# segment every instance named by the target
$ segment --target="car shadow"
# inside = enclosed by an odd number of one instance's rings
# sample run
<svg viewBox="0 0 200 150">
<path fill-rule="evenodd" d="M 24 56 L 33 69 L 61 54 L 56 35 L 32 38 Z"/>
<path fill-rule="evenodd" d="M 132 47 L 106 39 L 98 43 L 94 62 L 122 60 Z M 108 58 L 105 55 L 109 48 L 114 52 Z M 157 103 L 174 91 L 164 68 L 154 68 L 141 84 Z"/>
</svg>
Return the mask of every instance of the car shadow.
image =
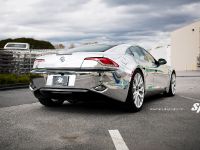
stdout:
<svg viewBox="0 0 200 150">
<path fill-rule="evenodd" d="M 83 101 L 85 100 L 75 103 L 77 104 L 72 104 L 66 101 L 65 101 L 63 105 L 59 107 L 45 107 L 46 110 L 55 111 L 72 113 L 91 114 L 115 114 L 128 113 L 125 108 L 123 103 L 121 102 L 119 102 L 113 101 L 108 98 L 105 99 L 100 101 L 99 100 L 91 101 Z"/>
<path fill-rule="evenodd" d="M 154 95 L 150 95 L 146 97 L 145 98 L 145 103 L 144 104 L 152 103 L 156 101 L 161 101 L 166 99 L 167 97 L 163 94 L 152 94 Z"/>
<path fill-rule="evenodd" d="M 59 107 L 45 107 L 42 109 L 45 109 L 47 111 L 72 113 L 89 114 L 129 114 L 132 112 L 128 110 L 125 104 L 126 103 L 116 101 L 106 97 L 93 97 L 93 99 L 86 99 L 88 100 L 82 99 L 82 101 L 75 103 L 77 104 L 72 104 L 66 101 L 65 101 L 63 105 Z M 147 109 L 148 111 L 148 105 L 156 101 L 165 100 L 165 96 L 164 96 L 161 94 L 156 94 L 158 95 L 153 95 L 146 97 L 145 96 L 145 101 L 143 109 L 140 111 L 146 112 Z"/>
</svg>

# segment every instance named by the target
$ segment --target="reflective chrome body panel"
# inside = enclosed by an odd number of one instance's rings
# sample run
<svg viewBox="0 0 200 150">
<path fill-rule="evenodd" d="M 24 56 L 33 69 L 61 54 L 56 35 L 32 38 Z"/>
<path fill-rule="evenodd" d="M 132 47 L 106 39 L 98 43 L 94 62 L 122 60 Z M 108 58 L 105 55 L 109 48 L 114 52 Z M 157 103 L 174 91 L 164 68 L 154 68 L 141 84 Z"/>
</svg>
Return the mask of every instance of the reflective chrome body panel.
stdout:
<svg viewBox="0 0 200 150">
<path fill-rule="evenodd" d="M 73 92 L 83 92 L 90 91 L 103 94 L 104 95 L 115 99 L 121 101 L 125 101 L 126 99 L 129 86 L 130 75 L 121 73 L 118 71 L 111 71 L 99 72 L 95 71 L 91 72 L 69 72 L 71 71 L 64 72 L 63 70 L 59 70 L 55 73 L 51 72 L 39 73 L 38 69 L 31 72 L 33 76 L 32 81 L 30 85 L 30 87 L 33 91 L 38 90 L 45 89 L 51 91 L 58 91 L 62 92 L 65 91 L 70 93 L 70 91 Z M 47 76 L 53 74 L 58 74 L 57 72 L 61 72 L 65 75 L 76 75 L 76 79 L 74 85 L 72 86 L 63 87 L 57 86 L 47 85 Z M 94 89 L 100 85 L 101 85 L 105 86 L 105 90 L 100 91 Z"/>
<path fill-rule="evenodd" d="M 132 45 L 123 44 L 110 50 L 105 52 L 93 53 L 78 53 L 71 55 L 55 55 L 43 56 L 38 59 L 45 59 L 45 62 L 40 64 L 34 64 L 34 68 L 31 72 L 31 80 L 30 89 L 33 91 L 39 90 L 42 91 L 49 91 L 54 92 L 58 94 L 61 93 L 69 94 L 79 92 L 89 92 L 87 91 L 98 93 L 120 101 L 125 102 L 128 94 L 129 87 L 133 72 L 138 68 L 142 73 L 144 78 L 145 88 L 145 94 L 151 93 L 153 91 L 165 91 L 169 89 L 169 85 L 171 76 L 173 69 L 166 65 L 160 65 L 145 63 L 135 59 L 132 55 L 126 54 L 126 50 Z M 48 79 L 53 75 L 58 75 L 62 76 L 64 75 L 71 76 L 69 75 L 75 76 L 73 83 L 73 84 L 66 86 L 55 86 L 51 84 L 53 82 L 48 83 Z M 111 59 L 115 61 L 120 66 L 117 68 L 110 67 L 105 67 L 96 62 L 88 60 L 84 61 L 84 57 L 106 57 Z M 62 62 L 61 58 L 67 60 L 72 60 L 71 64 L 67 61 Z"/>
</svg>

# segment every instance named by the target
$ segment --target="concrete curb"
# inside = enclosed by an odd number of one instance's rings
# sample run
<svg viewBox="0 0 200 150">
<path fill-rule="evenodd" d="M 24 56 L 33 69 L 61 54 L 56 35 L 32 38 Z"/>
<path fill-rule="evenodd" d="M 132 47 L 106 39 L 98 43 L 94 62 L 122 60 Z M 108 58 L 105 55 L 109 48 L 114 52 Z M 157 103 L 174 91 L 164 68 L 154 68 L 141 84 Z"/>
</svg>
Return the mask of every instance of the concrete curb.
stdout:
<svg viewBox="0 0 200 150">
<path fill-rule="evenodd" d="M 200 71 L 199 70 L 197 71 L 176 71 L 176 76 L 179 77 L 200 77 Z"/>
<path fill-rule="evenodd" d="M 0 91 L 7 90 L 18 89 L 23 88 L 27 88 L 30 86 L 27 84 L 19 84 L 15 85 L 10 85 L 0 86 Z"/>
<path fill-rule="evenodd" d="M 200 76 L 190 76 L 184 75 L 186 76 L 182 75 L 178 75 L 175 77 L 200 77 Z"/>
</svg>

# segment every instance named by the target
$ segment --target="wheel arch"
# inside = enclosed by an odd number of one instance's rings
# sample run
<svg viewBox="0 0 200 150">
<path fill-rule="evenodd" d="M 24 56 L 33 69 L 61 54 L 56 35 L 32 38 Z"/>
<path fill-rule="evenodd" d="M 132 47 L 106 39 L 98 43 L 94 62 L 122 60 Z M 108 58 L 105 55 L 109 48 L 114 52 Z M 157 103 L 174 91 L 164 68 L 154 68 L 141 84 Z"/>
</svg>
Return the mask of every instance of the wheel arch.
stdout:
<svg viewBox="0 0 200 150">
<path fill-rule="evenodd" d="M 139 71 L 141 74 L 144 80 L 144 74 L 143 70 L 139 67 L 138 67 L 134 69 L 136 70 L 133 71 L 133 73 L 137 71 Z"/>
</svg>

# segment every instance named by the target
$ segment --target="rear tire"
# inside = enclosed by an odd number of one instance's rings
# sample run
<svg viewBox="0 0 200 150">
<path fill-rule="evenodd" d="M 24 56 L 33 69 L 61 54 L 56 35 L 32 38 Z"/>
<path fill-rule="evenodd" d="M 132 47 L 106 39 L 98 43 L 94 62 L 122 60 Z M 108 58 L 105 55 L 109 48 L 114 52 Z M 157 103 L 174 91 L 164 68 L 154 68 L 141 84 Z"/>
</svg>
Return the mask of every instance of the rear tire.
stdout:
<svg viewBox="0 0 200 150">
<path fill-rule="evenodd" d="M 141 72 L 142 71 L 136 70 L 133 75 L 130 83 L 129 90 L 126 102 L 127 106 L 129 111 L 134 112 L 136 112 L 140 111 L 143 105 L 144 99 L 145 90 L 144 81 L 144 80 L 143 76 Z"/>
<path fill-rule="evenodd" d="M 41 104 L 48 107 L 52 107 L 61 106 L 63 104 L 64 100 L 60 99 L 54 99 L 47 97 L 43 96 L 39 91 L 34 91 L 34 94 L 35 96 Z"/>
</svg>

